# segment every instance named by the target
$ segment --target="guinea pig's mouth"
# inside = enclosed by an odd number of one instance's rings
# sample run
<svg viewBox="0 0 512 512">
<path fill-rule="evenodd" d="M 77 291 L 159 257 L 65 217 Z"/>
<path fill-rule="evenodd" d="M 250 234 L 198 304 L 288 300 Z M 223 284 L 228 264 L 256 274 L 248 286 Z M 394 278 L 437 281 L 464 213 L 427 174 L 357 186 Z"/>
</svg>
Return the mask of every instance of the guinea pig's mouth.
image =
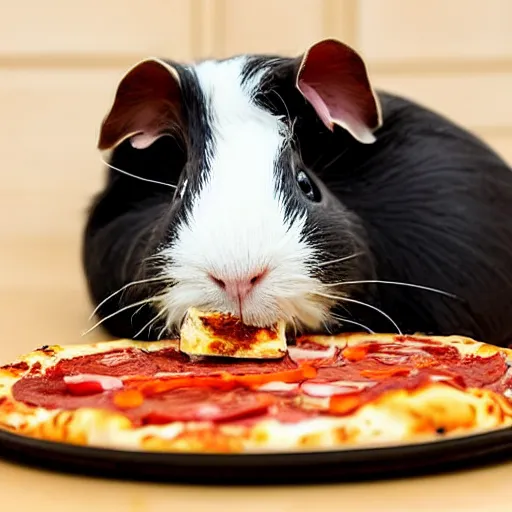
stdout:
<svg viewBox="0 0 512 512">
<path fill-rule="evenodd" d="M 290 341 L 301 335 L 306 335 L 319 334 L 325 331 L 325 324 L 329 321 L 330 311 L 330 305 L 326 301 L 318 300 L 309 302 L 309 308 L 303 307 L 302 309 L 286 304 L 267 313 L 263 312 L 260 316 L 253 314 L 249 311 L 244 314 L 237 313 L 234 309 L 229 308 L 199 305 L 189 306 L 180 317 L 179 320 L 174 322 L 174 331 L 179 333 L 187 319 L 188 311 L 192 308 L 199 310 L 203 314 L 214 314 L 235 319 L 243 325 L 263 329 L 271 329 L 276 327 L 279 323 L 284 323 L 284 325 L 287 337 Z M 169 317 L 168 324 L 172 327 L 172 321 Z"/>
<path fill-rule="evenodd" d="M 280 322 L 293 333 L 325 331 L 325 323 L 331 321 L 331 309 L 335 302 L 332 289 L 325 289 L 325 285 L 316 278 L 305 273 L 290 274 L 289 270 L 275 269 L 270 272 L 247 292 L 238 297 L 227 289 L 228 285 L 221 286 L 212 280 L 210 274 L 193 269 L 196 274 L 191 275 L 190 267 L 179 268 L 172 266 L 174 273 L 182 272 L 182 275 L 173 275 L 173 285 L 168 287 L 159 297 L 155 306 L 156 312 L 165 324 L 168 332 L 176 333 L 180 331 L 190 308 L 209 314 L 229 315 L 238 319 L 243 325 L 266 329 L 272 328 Z"/>
</svg>

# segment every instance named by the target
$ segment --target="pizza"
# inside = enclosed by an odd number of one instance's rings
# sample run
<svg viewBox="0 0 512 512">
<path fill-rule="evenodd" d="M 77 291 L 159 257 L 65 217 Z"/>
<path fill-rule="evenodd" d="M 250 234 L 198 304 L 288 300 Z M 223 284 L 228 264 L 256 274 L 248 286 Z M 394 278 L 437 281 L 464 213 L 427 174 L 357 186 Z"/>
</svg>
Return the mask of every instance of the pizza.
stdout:
<svg viewBox="0 0 512 512">
<path fill-rule="evenodd" d="M 184 324 L 179 338 L 156 342 L 121 340 L 80 345 L 44 346 L 0 368 L 0 429 L 18 435 L 76 445 L 134 451 L 229 454 L 345 450 L 431 442 L 512 427 L 512 350 L 499 348 L 459 336 L 437 337 L 382 334 L 347 334 L 335 336 L 301 336 L 283 350 L 281 326 L 259 331 L 253 337 L 239 326 L 224 329 L 232 320 L 195 311 Z M 242 337 L 243 351 L 231 348 L 238 335 Z M 265 357 L 270 342 L 271 355 Z"/>
<path fill-rule="evenodd" d="M 262 328 L 245 325 L 232 315 L 213 312 L 202 312 L 194 308 L 190 308 L 184 320 L 180 334 L 180 350 L 186 354 L 193 356 L 223 356 L 239 358 L 270 359 L 279 359 L 287 353 L 287 341 L 284 322 L 282 321 L 269 328 Z"/>
</svg>

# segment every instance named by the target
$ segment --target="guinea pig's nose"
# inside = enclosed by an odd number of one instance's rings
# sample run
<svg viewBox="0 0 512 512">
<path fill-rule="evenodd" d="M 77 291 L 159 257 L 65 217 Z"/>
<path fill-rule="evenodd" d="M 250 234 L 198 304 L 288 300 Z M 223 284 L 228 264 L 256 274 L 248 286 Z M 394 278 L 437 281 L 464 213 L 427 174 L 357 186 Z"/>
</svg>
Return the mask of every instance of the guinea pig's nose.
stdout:
<svg viewBox="0 0 512 512">
<path fill-rule="evenodd" d="M 266 273 L 266 271 L 262 271 L 248 276 L 231 279 L 220 279 L 210 274 L 210 278 L 222 289 L 223 289 L 229 298 L 237 302 L 245 299 L 255 286 L 262 280 Z"/>
</svg>

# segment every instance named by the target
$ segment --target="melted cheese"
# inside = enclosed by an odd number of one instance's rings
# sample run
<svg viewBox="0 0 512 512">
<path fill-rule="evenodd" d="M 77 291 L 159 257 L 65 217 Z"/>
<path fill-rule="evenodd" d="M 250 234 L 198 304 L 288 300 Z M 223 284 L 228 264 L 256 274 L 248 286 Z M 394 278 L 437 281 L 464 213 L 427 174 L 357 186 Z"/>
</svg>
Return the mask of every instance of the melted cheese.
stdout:
<svg viewBox="0 0 512 512">
<path fill-rule="evenodd" d="M 191 307 L 182 326 L 180 336 L 180 351 L 192 356 L 219 356 L 240 358 L 271 359 L 281 358 L 286 354 L 287 348 L 285 329 L 284 321 L 270 328 L 261 328 L 244 325 L 237 319 L 229 315 L 222 315 L 218 313 L 204 313 Z"/>
</svg>

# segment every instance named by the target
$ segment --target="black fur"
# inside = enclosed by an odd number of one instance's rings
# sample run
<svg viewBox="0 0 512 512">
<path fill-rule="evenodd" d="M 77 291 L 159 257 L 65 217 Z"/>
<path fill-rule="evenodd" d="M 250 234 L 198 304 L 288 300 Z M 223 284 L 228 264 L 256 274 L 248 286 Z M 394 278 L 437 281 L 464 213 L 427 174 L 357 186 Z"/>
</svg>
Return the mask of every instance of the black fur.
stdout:
<svg viewBox="0 0 512 512">
<path fill-rule="evenodd" d="M 403 99 L 380 93 L 383 109 L 384 125 L 377 135 L 377 142 L 369 146 L 353 145 L 332 169 L 322 169 L 323 178 L 332 192 L 363 220 L 378 279 L 405 282 L 434 287 L 457 295 L 460 301 L 424 291 L 388 285 L 377 286 L 373 301 L 396 320 L 405 332 L 418 331 L 443 334 L 464 334 L 500 345 L 512 341 L 512 323 L 509 317 L 512 304 L 512 173 L 510 168 L 489 148 L 471 134 L 438 115 Z"/>
<path fill-rule="evenodd" d="M 295 133 L 292 143 L 283 154 L 279 172 L 292 173 L 298 166 L 306 170 L 324 195 L 321 203 L 309 203 L 285 179 L 289 215 L 307 207 L 312 241 L 323 247 L 325 261 L 362 251 L 361 257 L 317 269 L 323 281 L 374 279 L 403 282 L 436 288 L 457 295 L 456 299 L 427 291 L 392 285 L 341 286 L 332 293 L 349 292 L 351 297 L 383 309 L 405 333 L 422 332 L 445 335 L 459 333 L 504 346 L 512 339 L 512 172 L 500 157 L 475 136 L 443 117 L 408 100 L 380 92 L 384 122 L 373 145 L 359 144 L 341 128 L 329 133 L 293 85 L 299 60 L 257 56 L 246 67 L 245 78 L 249 80 L 262 65 L 270 65 L 256 102 L 277 113 L 288 116 Z M 112 163 L 126 171 L 161 181 L 181 183 L 186 176 L 192 183 L 182 200 L 162 185 L 148 184 L 109 170 L 107 184 L 92 206 L 84 235 L 83 261 L 92 300 L 96 304 L 128 282 L 154 276 L 149 259 L 161 243 L 172 239 L 174 225 L 195 188 L 194 181 L 202 178 L 193 170 L 208 164 L 205 153 L 209 136 L 207 112 L 194 76 L 181 68 L 187 129 L 184 144 L 166 137 L 141 152 L 124 143 L 114 151 Z M 130 309 L 103 324 L 115 336 L 133 337 L 156 313 L 147 307 Z M 114 313 L 121 307 L 158 294 L 166 283 L 133 286 L 99 309 L 100 318 Z M 376 311 L 348 303 L 339 313 L 376 331 L 393 331 L 393 325 Z M 154 339 L 159 329 L 143 330 L 139 339 Z"/>
<path fill-rule="evenodd" d="M 178 193 L 186 179 L 189 183 L 182 198 L 170 188 L 160 184 L 141 181 L 112 169 L 107 169 L 107 181 L 103 190 L 92 202 L 84 234 L 82 256 L 88 287 L 93 303 L 97 305 L 109 296 L 131 282 L 155 278 L 158 261 L 153 259 L 157 250 L 163 242 L 171 242 L 175 232 L 172 228 L 180 221 L 186 221 L 187 206 L 205 175 L 192 171 L 201 167 L 206 173 L 208 169 L 207 146 L 211 139 L 210 122 L 202 93 L 193 71 L 171 62 L 178 72 L 182 86 L 183 132 L 173 137 L 162 137 L 145 150 L 134 149 L 127 140 L 115 149 L 110 160 L 111 165 L 136 176 L 176 186 Z M 129 287 L 106 302 L 98 309 L 97 316 L 102 319 L 113 315 L 102 326 L 114 336 L 150 340 L 157 336 L 161 322 L 155 322 L 152 329 L 146 327 L 156 314 L 151 304 L 130 308 L 118 314 L 120 309 L 156 296 L 163 291 L 168 283 L 151 281 L 147 283 Z"/>
</svg>

